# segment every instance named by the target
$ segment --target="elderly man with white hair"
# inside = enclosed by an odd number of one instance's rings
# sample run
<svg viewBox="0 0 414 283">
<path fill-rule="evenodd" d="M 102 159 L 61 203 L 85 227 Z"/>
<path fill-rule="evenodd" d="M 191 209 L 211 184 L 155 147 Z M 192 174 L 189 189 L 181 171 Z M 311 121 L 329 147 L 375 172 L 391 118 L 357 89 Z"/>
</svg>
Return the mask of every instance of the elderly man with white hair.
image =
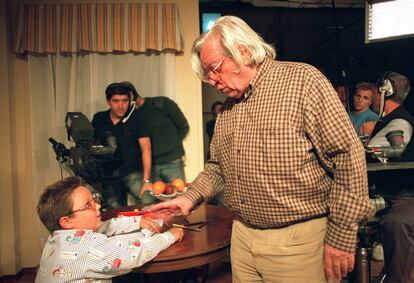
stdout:
<svg viewBox="0 0 414 283">
<path fill-rule="evenodd" d="M 190 185 L 186 194 L 170 201 L 155 205 L 151 210 L 173 214 L 188 214 L 191 209 L 223 192 L 223 204 L 237 214 L 232 227 L 231 258 L 233 282 L 326 282 L 334 277 L 338 280 L 353 269 L 358 223 L 374 210 L 369 202 L 365 158 L 363 148 L 331 83 L 315 68 L 307 64 L 274 60 L 276 53 L 274 47 L 267 43 L 241 19 L 230 15 L 218 19 L 209 31 L 194 41 L 192 58 L 193 68 L 200 78 L 215 87 L 228 97 L 217 120 L 210 148 L 211 156 L 204 169 Z"/>
</svg>

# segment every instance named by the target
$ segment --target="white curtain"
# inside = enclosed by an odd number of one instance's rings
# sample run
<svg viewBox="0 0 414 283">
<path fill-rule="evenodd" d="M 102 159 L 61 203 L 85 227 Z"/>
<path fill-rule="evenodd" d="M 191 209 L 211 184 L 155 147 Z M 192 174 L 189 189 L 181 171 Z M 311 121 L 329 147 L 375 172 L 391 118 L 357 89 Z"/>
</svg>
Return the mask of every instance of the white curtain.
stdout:
<svg viewBox="0 0 414 283">
<path fill-rule="evenodd" d="M 45 187 L 61 178 L 61 171 L 56 156 L 48 139 L 52 137 L 64 144 L 69 148 L 75 145 L 67 140 L 65 125 L 65 117 L 67 112 L 82 112 L 91 120 L 94 113 L 108 108 L 105 97 L 105 89 L 111 82 L 129 81 L 133 83 L 141 96 L 145 97 L 162 95 L 176 100 L 175 65 L 175 54 L 162 53 L 162 54 L 143 55 L 125 54 L 120 55 L 110 54 L 73 55 L 68 56 L 58 55 L 50 55 L 43 57 L 29 56 L 29 69 L 31 108 L 30 119 L 32 134 L 33 183 L 34 191 L 34 201 L 37 202 L 39 196 Z M 63 170 L 63 176 L 67 175 Z"/>
</svg>

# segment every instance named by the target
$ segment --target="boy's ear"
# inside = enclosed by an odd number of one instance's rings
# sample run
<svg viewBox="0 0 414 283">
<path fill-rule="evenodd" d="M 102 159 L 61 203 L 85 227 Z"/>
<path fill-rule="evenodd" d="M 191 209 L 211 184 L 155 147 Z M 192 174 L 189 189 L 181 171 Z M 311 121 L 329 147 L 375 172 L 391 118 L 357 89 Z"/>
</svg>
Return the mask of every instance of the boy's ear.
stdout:
<svg viewBox="0 0 414 283">
<path fill-rule="evenodd" d="M 67 216 L 62 216 L 59 220 L 59 222 L 60 226 L 64 229 L 73 229 L 74 227 L 74 225 L 70 218 Z"/>
</svg>

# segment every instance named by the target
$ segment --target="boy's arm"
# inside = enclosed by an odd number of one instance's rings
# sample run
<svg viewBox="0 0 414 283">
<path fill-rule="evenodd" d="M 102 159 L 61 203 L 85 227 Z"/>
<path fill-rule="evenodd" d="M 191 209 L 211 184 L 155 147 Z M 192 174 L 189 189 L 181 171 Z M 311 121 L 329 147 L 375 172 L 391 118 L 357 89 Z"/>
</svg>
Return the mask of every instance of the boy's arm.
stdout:
<svg viewBox="0 0 414 283">
<path fill-rule="evenodd" d="M 103 222 L 103 225 L 99 228 L 98 232 L 106 235 L 107 236 L 113 236 L 119 234 L 123 234 L 138 230 L 140 229 L 140 225 L 142 217 L 143 216 L 134 216 L 132 217 L 125 217 L 113 218 Z"/>
<path fill-rule="evenodd" d="M 171 232 L 160 233 L 148 238 L 140 238 L 141 233 L 132 233 L 111 237 L 107 237 L 100 235 L 91 241 L 86 259 L 85 270 L 85 277 L 98 279 L 109 278 L 130 272 L 134 268 L 139 267 L 156 257 L 158 253 L 172 245 L 176 240 Z"/>
</svg>

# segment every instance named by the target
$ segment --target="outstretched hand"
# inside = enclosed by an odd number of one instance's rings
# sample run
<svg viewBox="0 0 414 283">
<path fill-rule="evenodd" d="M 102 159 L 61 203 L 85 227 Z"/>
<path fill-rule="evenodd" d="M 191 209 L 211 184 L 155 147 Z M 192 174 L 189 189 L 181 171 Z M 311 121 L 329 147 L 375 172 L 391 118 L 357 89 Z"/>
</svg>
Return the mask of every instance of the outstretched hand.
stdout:
<svg viewBox="0 0 414 283">
<path fill-rule="evenodd" d="M 354 266 L 355 253 L 350 253 L 339 250 L 332 247 L 326 244 L 324 248 L 325 268 L 325 274 L 328 281 L 333 279 L 335 277 L 338 282 L 341 278 L 346 276 L 348 272 L 350 272 L 353 270 Z"/>
<path fill-rule="evenodd" d="M 172 217 L 182 215 L 188 215 L 190 211 L 193 207 L 193 204 L 191 200 L 183 196 L 181 196 L 174 199 L 154 205 L 150 209 L 155 215 L 159 216 L 164 219 L 169 219 Z"/>
</svg>

